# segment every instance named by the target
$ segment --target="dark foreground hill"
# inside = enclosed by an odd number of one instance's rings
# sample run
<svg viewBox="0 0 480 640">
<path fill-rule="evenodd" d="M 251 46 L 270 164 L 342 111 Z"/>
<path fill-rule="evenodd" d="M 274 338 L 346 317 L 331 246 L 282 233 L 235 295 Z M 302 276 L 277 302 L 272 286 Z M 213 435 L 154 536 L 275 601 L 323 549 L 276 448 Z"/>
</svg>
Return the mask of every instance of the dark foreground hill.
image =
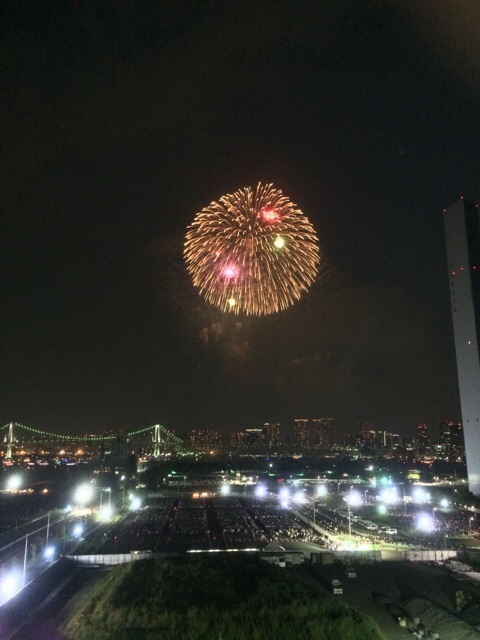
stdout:
<svg viewBox="0 0 480 640">
<path fill-rule="evenodd" d="M 64 625 L 62 632 L 70 640 L 158 640 L 298 640 L 299 635 L 304 640 L 381 640 L 383 637 L 372 620 L 331 596 L 320 596 L 298 580 L 287 570 L 260 563 L 254 558 L 199 557 L 162 561 L 148 559 L 120 566 L 99 581 Z"/>
</svg>

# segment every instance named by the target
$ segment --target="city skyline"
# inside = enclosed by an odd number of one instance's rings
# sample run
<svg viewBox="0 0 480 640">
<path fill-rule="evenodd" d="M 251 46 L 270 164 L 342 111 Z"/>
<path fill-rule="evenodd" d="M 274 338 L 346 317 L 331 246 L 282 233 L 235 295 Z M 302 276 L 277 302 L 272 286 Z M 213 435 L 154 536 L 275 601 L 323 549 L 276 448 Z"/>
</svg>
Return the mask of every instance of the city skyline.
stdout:
<svg viewBox="0 0 480 640">
<path fill-rule="evenodd" d="M 255 440 L 259 437 L 279 443 L 285 443 L 288 439 L 291 443 L 312 448 L 320 448 L 335 445 L 352 444 L 358 446 L 370 442 L 382 440 L 385 448 L 387 439 L 399 445 L 402 441 L 416 443 L 421 448 L 430 448 L 433 444 L 442 442 L 451 443 L 463 440 L 463 423 L 449 420 L 443 420 L 434 425 L 421 424 L 416 426 L 412 432 L 401 435 L 389 429 L 368 421 L 359 422 L 349 430 L 339 429 L 334 417 L 319 417 L 315 418 L 294 418 L 290 423 L 268 422 L 228 432 L 210 428 L 189 428 L 180 433 L 167 429 L 164 425 L 154 424 L 128 431 L 120 426 L 114 428 L 94 431 L 54 433 L 32 425 L 26 425 L 12 421 L 0 427 L 0 443 L 13 445 L 29 436 L 36 438 L 48 437 L 64 439 L 101 441 L 102 438 L 113 439 L 117 437 L 133 437 L 150 432 L 155 435 L 152 441 L 161 442 L 164 437 L 180 444 L 199 438 L 222 439 L 223 443 L 230 439 L 234 444 L 239 438 L 251 435 Z M 19 437 L 19 431 L 24 437 Z"/>
<path fill-rule="evenodd" d="M 206 3 L 193 1 L 181 4 L 106 4 L 96 11 L 80 4 L 25 8 L 9 2 L 2 7 L 5 83 L 0 100 L 5 114 L 2 130 L 2 207 L 5 213 L 2 282 L 2 424 L 14 421 L 55 432 L 137 427 L 159 423 L 178 433 L 194 428 L 215 428 L 225 433 L 270 422 L 288 423 L 298 416 L 333 416 L 344 433 L 365 419 L 406 436 L 419 425 L 461 420 L 441 210 L 464 195 L 480 201 L 477 158 L 480 45 L 469 27 L 479 16 L 480 8 L 468 5 L 459 13 L 454 3 L 378 3 L 347 0 L 339 6 L 305 2 Z M 306 215 L 318 235 L 321 261 L 318 279 L 290 309 L 261 318 L 237 316 L 212 308 L 191 284 L 183 259 L 184 235 L 198 211 L 223 195 L 260 183 L 276 185 Z"/>
</svg>

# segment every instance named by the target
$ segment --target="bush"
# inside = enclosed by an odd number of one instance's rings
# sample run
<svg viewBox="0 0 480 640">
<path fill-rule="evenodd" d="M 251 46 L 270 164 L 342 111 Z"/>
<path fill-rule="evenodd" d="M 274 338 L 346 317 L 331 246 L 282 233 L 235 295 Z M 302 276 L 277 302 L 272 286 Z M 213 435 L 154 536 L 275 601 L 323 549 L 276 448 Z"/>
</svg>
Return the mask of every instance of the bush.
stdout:
<svg viewBox="0 0 480 640">
<path fill-rule="evenodd" d="M 207 558 L 160 561 L 150 559 L 127 564 L 112 570 L 105 579 L 99 581 L 61 630 L 69 640 L 114 640 L 134 638 L 167 638 L 171 640 L 211 640 L 220 637 L 232 640 L 297 640 L 300 632 L 303 640 L 381 640 L 382 636 L 372 620 L 329 595 L 321 598 L 313 590 L 297 580 L 290 572 L 249 559 Z"/>
</svg>

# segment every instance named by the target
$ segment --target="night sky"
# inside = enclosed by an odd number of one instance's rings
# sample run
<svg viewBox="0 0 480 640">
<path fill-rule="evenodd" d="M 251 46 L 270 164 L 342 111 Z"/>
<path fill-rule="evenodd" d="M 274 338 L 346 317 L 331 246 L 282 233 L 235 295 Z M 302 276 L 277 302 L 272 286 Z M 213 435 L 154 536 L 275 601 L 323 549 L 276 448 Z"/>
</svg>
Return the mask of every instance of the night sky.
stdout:
<svg viewBox="0 0 480 640">
<path fill-rule="evenodd" d="M 12 421 L 60 433 L 138 428 L 158 423 L 181 434 L 192 428 L 216 428 L 224 434 L 278 420 L 285 428 L 293 418 L 335 417 L 339 432 L 354 431 L 361 420 L 409 436 L 422 421 L 435 429 L 440 419 L 460 420 L 442 214 L 442 209 L 463 195 L 479 201 L 480 117 L 480 4 L 475 0 L 328 0 L 320 1 L 244 0 L 53 2 L 4 2 L 1 9 L 0 82 L 2 253 L 0 425 Z M 219 313 L 200 299 L 185 272 L 182 255 L 183 238 L 196 213 L 221 195 L 258 182 L 272 182 L 306 214 L 317 230 L 323 260 L 320 276 L 310 292 L 288 311 L 261 319 Z"/>
</svg>

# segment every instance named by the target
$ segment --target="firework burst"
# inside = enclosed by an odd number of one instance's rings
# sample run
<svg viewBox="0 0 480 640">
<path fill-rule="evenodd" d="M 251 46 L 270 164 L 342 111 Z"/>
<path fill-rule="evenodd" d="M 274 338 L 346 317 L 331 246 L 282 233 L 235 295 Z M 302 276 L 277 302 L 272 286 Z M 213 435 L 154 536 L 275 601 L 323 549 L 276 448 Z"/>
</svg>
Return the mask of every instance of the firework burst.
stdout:
<svg viewBox="0 0 480 640">
<path fill-rule="evenodd" d="M 274 313 L 285 309 L 295 303 L 314 281 L 318 271 L 320 259 L 316 234 L 307 217 L 278 190 L 271 184 L 259 184 L 255 190 L 246 187 L 212 202 L 198 213 L 187 231 L 184 248 L 184 256 L 187 268 L 194 285 L 208 302 L 224 311 L 260 316 Z"/>
</svg>

